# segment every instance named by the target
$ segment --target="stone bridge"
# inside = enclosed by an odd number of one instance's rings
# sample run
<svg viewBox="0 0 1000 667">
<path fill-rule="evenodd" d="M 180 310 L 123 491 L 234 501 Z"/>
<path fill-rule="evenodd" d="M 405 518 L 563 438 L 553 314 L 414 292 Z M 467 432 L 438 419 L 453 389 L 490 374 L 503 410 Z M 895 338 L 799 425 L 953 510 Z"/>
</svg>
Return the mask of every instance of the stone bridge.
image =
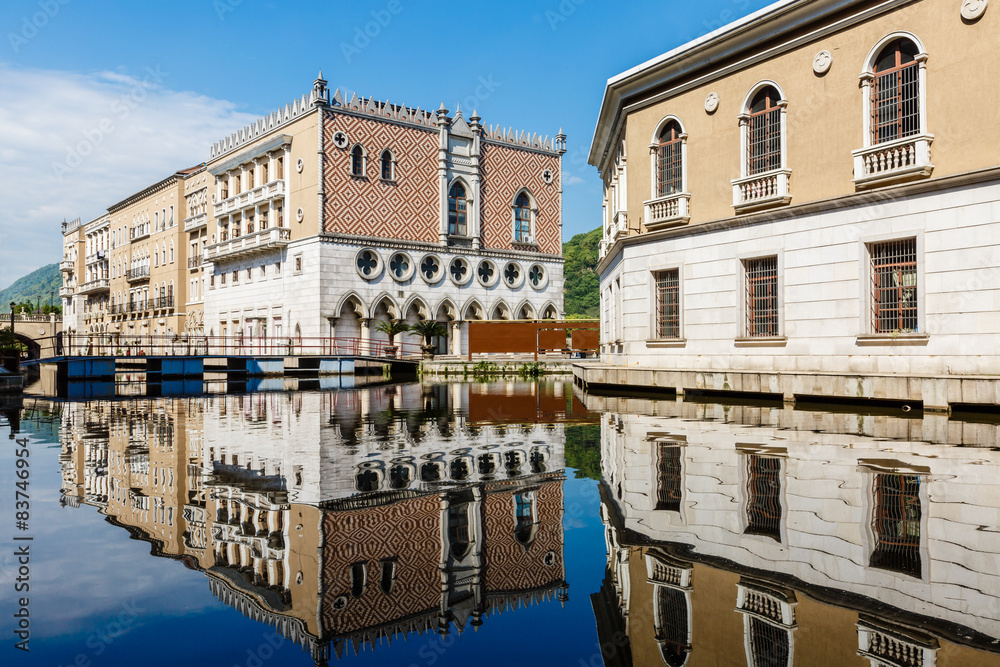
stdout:
<svg viewBox="0 0 1000 667">
<path fill-rule="evenodd" d="M 62 320 L 60 315 L 29 315 L 19 314 L 14 317 L 14 331 L 16 339 L 28 347 L 28 358 L 35 359 L 42 357 L 56 356 L 55 341 L 56 334 L 62 332 Z M 9 314 L 5 317 L 0 317 L 0 329 L 7 331 L 10 326 Z"/>
</svg>

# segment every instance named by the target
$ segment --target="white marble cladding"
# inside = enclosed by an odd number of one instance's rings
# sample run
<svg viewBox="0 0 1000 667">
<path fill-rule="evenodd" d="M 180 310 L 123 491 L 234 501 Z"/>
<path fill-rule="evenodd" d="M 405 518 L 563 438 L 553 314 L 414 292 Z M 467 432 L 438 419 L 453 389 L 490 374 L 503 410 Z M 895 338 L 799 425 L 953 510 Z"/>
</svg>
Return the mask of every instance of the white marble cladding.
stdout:
<svg viewBox="0 0 1000 667">
<path fill-rule="evenodd" d="M 290 502 L 316 504 L 323 501 L 346 498 L 359 494 L 357 475 L 364 470 L 373 470 L 379 478 L 379 490 L 389 490 L 388 471 L 394 465 L 406 466 L 410 473 L 406 491 L 432 491 L 434 485 L 421 480 L 422 467 L 427 461 L 440 465 L 441 482 L 450 483 L 451 462 L 460 458 L 469 461 L 469 477 L 462 484 L 533 476 L 532 453 L 548 474 L 564 469 L 565 430 L 561 424 L 539 424 L 469 427 L 464 414 L 469 401 L 467 385 L 449 385 L 445 411 L 450 411 L 449 429 L 442 433 L 437 421 L 409 423 L 407 413 L 421 411 L 425 406 L 424 388 L 418 384 L 398 386 L 395 394 L 386 394 L 384 387 L 335 393 L 260 394 L 244 396 L 228 395 L 209 399 L 201 457 L 204 465 L 210 469 L 215 461 L 283 477 Z M 479 469 L 480 457 L 486 455 L 495 463 L 495 474 L 485 477 Z M 372 419 L 386 410 L 394 412 L 396 417 L 374 423 Z M 519 474 L 509 474 L 508 462 L 520 458 Z"/>
<path fill-rule="evenodd" d="M 904 610 L 953 622 L 993 637 L 1000 636 L 1000 577 L 996 555 L 1000 550 L 1000 533 L 983 528 L 1000 522 L 1000 456 L 994 451 L 932 444 L 911 439 L 886 440 L 836 432 L 836 420 L 886 420 L 885 416 L 799 415 L 791 423 L 785 410 L 704 405 L 680 407 L 660 401 L 659 416 L 609 412 L 602 423 L 602 473 L 627 527 L 657 541 L 689 543 L 698 554 L 728 559 L 751 567 L 877 600 Z M 888 470 L 920 476 L 920 514 L 922 575 L 918 577 L 872 566 L 873 475 Z M 747 489 L 746 459 L 750 447 L 783 451 L 782 496 L 785 514 L 783 540 L 744 533 Z M 658 441 L 666 437 L 680 442 L 682 501 L 679 511 L 655 510 Z M 652 412 L 650 402 L 609 399 L 603 407 Z M 916 420 L 892 420 L 903 425 Z"/>
<path fill-rule="evenodd" d="M 845 374 L 1000 375 L 1000 356 L 995 335 L 1000 329 L 1000 291 L 1000 185 L 994 181 L 918 194 L 872 194 L 866 203 L 706 231 L 680 230 L 669 238 L 619 246 L 601 276 L 602 315 L 610 315 L 604 325 L 604 361 L 618 365 L 691 370 L 722 369 L 779 372 L 823 372 Z M 872 336 L 869 243 L 916 237 L 918 270 L 918 335 Z M 748 258 L 778 256 L 780 339 L 761 346 L 745 347 L 745 292 L 743 262 Z M 680 270 L 681 318 L 679 343 L 669 347 L 654 340 L 653 272 L 675 268 Z M 620 338 L 625 345 L 608 347 L 607 343 Z"/>
</svg>

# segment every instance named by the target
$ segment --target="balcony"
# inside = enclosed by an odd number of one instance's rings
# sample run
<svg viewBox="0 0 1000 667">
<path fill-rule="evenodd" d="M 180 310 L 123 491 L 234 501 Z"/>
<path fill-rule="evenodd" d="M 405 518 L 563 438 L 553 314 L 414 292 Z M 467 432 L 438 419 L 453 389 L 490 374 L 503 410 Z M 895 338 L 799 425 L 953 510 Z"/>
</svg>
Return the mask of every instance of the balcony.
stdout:
<svg viewBox="0 0 1000 667">
<path fill-rule="evenodd" d="M 789 188 L 791 170 L 785 169 L 780 169 L 732 181 L 733 189 L 733 206 L 737 213 L 741 213 L 788 204 L 791 199 Z"/>
<path fill-rule="evenodd" d="M 126 275 L 126 280 L 130 283 L 138 282 L 148 280 L 150 276 L 150 270 L 149 266 L 143 266 L 131 269 L 130 269 Z"/>
<path fill-rule="evenodd" d="M 61 272 L 73 272 L 75 269 L 75 262 L 71 260 L 62 260 L 59 264 L 59 268 Z"/>
<path fill-rule="evenodd" d="M 139 301 L 129 302 L 127 312 L 132 313 L 144 312 L 150 309 L 148 307 L 152 301 Z"/>
<path fill-rule="evenodd" d="M 110 280 L 107 278 L 103 278 L 90 281 L 82 284 L 79 289 L 79 294 L 84 295 L 110 291 Z"/>
<path fill-rule="evenodd" d="M 106 253 L 103 249 L 96 252 L 86 256 L 86 264 L 91 264 L 100 261 L 104 260 L 106 257 Z"/>
<path fill-rule="evenodd" d="M 599 255 L 598 259 L 600 260 L 604 258 L 607 254 L 608 249 L 610 244 L 607 240 L 601 240 L 599 243 Z"/>
<path fill-rule="evenodd" d="M 290 240 L 290 228 L 270 228 L 205 247 L 204 261 L 216 261 L 261 253 L 287 246 Z"/>
<path fill-rule="evenodd" d="M 164 297 L 152 298 L 150 301 L 153 310 L 171 309 L 174 308 L 174 296 L 166 296 Z"/>
<path fill-rule="evenodd" d="M 242 193 L 235 195 L 213 205 L 214 215 L 217 217 L 245 209 L 270 200 L 285 195 L 286 189 L 284 180 L 276 180 Z"/>
<path fill-rule="evenodd" d="M 146 238 L 150 236 L 150 225 L 147 224 L 142 227 L 138 228 L 133 228 L 130 237 L 130 241 L 133 242 Z"/>
<path fill-rule="evenodd" d="M 690 203 L 690 195 L 686 193 L 675 193 L 644 202 L 645 214 L 645 226 L 648 231 L 653 231 L 673 226 L 687 224 L 690 219 L 689 207 Z"/>
<path fill-rule="evenodd" d="M 930 159 L 930 145 L 933 140 L 933 135 L 921 134 L 879 144 L 875 146 L 853 151 L 854 163 L 854 182 L 857 187 L 868 187 L 910 178 L 920 178 L 930 176 L 933 169 Z"/>
<path fill-rule="evenodd" d="M 191 217 L 184 220 L 184 231 L 187 232 L 193 231 L 205 227 L 207 223 L 207 213 L 202 213 Z"/>
<path fill-rule="evenodd" d="M 611 245 L 620 237 L 627 236 L 628 230 L 627 211 L 623 211 L 616 212 L 613 217 L 612 222 L 606 231 L 606 237 Z"/>
<path fill-rule="evenodd" d="M 75 293 L 75 288 L 71 286 L 64 286 L 59 288 L 59 296 L 62 298 L 72 298 Z"/>
<path fill-rule="evenodd" d="M 188 259 L 188 269 L 194 269 L 199 268 L 203 263 L 203 258 L 201 255 L 197 255 Z"/>
</svg>

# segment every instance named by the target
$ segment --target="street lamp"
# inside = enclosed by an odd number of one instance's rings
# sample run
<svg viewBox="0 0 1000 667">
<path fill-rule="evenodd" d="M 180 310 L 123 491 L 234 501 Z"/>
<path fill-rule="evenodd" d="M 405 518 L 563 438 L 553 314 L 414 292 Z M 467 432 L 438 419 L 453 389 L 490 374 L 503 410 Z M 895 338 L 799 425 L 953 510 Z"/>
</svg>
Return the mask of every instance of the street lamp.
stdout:
<svg viewBox="0 0 1000 667">
<path fill-rule="evenodd" d="M 12 300 L 9 305 L 10 309 L 10 339 L 12 346 L 15 341 L 14 327 L 15 315 L 15 311 L 16 303 Z"/>
</svg>

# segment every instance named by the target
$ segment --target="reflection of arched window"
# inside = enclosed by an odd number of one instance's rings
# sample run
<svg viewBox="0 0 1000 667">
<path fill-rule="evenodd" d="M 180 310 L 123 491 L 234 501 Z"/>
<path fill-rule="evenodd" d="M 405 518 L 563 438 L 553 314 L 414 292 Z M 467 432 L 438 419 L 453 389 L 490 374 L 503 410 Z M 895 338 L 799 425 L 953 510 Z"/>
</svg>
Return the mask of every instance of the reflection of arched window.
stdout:
<svg viewBox="0 0 1000 667">
<path fill-rule="evenodd" d="M 469 507 L 467 503 L 450 506 L 448 510 L 448 535 L 451 553 L 454 559 L 460 560 L 468 554 L 471 546 L 469 528 Z"/>
<path fill-rule="evenodd" d="M 365 176 L 364 153 L 364 149 L 359 145 L 355 145 L 351 153 L 351 174 L 354 176 Z"/>
<path fill-rule="evenodd" d="M 371 492 L 377 490 L 379 486 L 379 478 L 377 472 L 370 470 L 364 470 L 356 475 L 356 487 L 359 492 Z"/>
<path fill-rule="evenodd" d="M 380 588 L 383 593 L 387 595 L 391 594 L 393 589 L 394 583 L 396 576 L 396 566 L 397 564 L 395 559 L 386 559 L 381 562 L 382 570 L 381 568 Z"/>
<path fill-rule="evenodd" d="M 790 650 L 790 637 L 787 629 L 767 622 L 755 616 L 749 616 L 749 639 L 750 667 L 785 667 L 789 664 Z"/>
<path fill-rule="evenodd" d="M 531 228 L 531 211 L 530 200 L 526 193 L 522 192 L 515 198 L 514 209 L 514 240 L 517 242 L 527 243 L 532 241 Z"/>
<path fill-rule="evenodd" d="M 902 38 L 889 43 L 876 57 L 874 65 L 874 77 L 871 88 L 870 108 L 871 118 L 871 144 L 874 145 L 918 134 L 921 130 L 920 87 L 919 67 L 916 58 L 919 50 L 911 40 Z"/>
<path fill-rule="evenodd" d="M 517 542 L 526 547 L 530 545 L 533 541 L 536 533 L 535 504 L 535 496 L 534 492 L 517 493 L 514 497 L 515 511 L 515 526 L 514 535 Z"/>
<path fill-rule="evenodd" d="M 455 235 L 467 235 L 467 201 L 466 190 L 462 184 L 457 182 L 450 188 L 448 200 L 449 222 L 448 233 Z"/>
<path fill-rule="evenodd" d="M 405 466 L 394 466 L 389 470 L 390 484 L 391 489 L 404 489 L 410 484 L 410 470 Z"/>
<path fill-rule="evenodd" d="M 691 650 L 688 623 L 688 604 L 686 594 L 678 589 L 662 585 L 656 587 L 656 599 L 655 636 L 664 663 L 671 667 L 680 667 L 685 664 Z"/>
<path fill-rule="evenodd" d="M 358 562 L 351 565 L 351 595 L 355 598 L 359 598 L 363 595 L 367 581 L 367 564 L 364 562 Z"/>
</svg>

